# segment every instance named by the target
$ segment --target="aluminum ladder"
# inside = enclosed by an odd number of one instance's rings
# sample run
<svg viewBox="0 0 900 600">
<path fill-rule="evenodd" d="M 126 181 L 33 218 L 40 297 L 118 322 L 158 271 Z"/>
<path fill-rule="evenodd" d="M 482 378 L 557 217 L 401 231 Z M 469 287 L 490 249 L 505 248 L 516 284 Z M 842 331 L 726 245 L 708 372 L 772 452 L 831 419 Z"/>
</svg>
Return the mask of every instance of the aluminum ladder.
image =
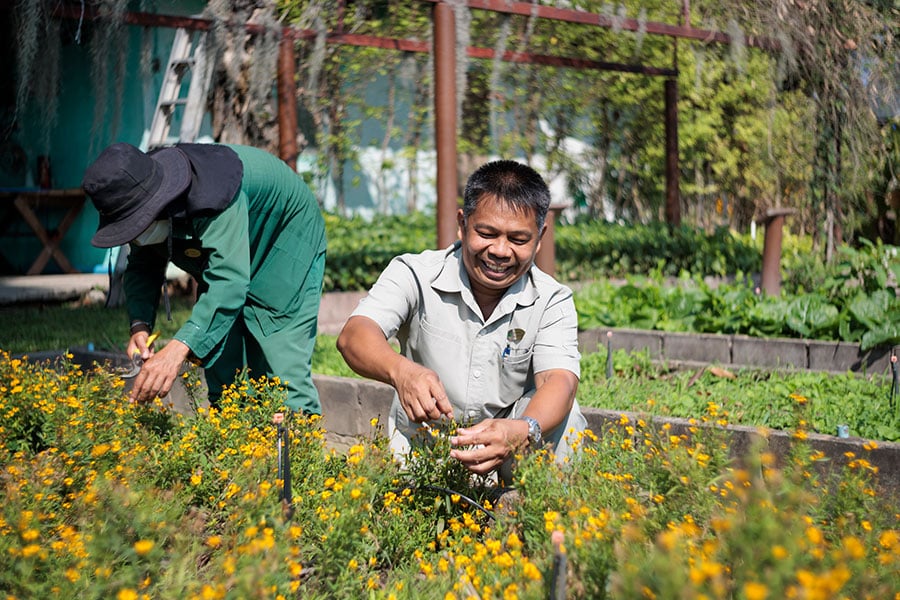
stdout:
<svg viewBox="0 0 900 600">
<path fill-rule="evenodd" d="M 181 142 L 193 142 L 199 133 L 213 70 L 207 59 L 206 45 L 207 35 L 206 31 L 192 31 L 185 28 L 177 28 L 151 125 L 147 145 L 148 150 Z M 178 136 L 170 136 L 171 123 L 180 116 L 180 127 Z M 186 75 L 189 79 L 187 96 L 183 96 L 183 85 Z"/>
</svg>

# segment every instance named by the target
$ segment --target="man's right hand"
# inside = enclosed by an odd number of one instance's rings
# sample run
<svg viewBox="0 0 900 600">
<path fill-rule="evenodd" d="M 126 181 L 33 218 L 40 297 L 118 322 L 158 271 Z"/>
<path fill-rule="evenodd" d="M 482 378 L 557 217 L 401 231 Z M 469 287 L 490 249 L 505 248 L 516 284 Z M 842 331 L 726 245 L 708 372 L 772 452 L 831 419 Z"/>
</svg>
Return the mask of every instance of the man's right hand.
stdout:
<svg viewBox="0 0 900 600">
<path fill-rule="evenodd" d="M 453 410 L 443 385 L 435 372 L 401 355 L 390 345 L 380 327 L 374 320 L 363 316 L 350 316 L 337 339 L 337 346 L 348 365 L 358 374 L 389 384 L 397 390 L 400 403 L 409 418 L 416 423 L 437 419 L 444 415 L 453 417 Z"/>
<path fill-rule="evenodd" d="M 400 402 L 410 420 L 414 422 L 421 422 L 438 419 L 443 415 L 453 418 L 453 410 L 442 383 L 435 372 L 410 360 L 401 357 L 391 375 L 392 386 L 397 390 Z"/>
<path fill-rule="evenodd" d="M 166 346 L 145 361 L 135 379 L 130 398 L 132 402 L 148 402 L 157 397 L 163 398 L 168 394 L 184 363 L 190 353 L 190 348 L 179 340 L 171 340 Z"/>
</svg>

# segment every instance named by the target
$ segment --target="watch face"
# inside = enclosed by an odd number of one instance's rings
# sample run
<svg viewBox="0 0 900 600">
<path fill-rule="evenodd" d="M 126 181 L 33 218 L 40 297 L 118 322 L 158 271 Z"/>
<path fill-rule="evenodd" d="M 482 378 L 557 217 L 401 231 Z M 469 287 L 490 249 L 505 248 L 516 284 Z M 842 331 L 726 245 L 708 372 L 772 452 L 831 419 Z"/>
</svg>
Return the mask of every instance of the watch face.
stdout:
<svg viewBox="0 0 900 600">
<path fill-rule="evenodd" d="M 529 442 L 533 445 L 539 444 L 541 437 L 541 431 L 539 423 L 534 419 L 530 417 L 525 417 L 524 419 L 528 425 L 528 434 Z"/>
</svg>

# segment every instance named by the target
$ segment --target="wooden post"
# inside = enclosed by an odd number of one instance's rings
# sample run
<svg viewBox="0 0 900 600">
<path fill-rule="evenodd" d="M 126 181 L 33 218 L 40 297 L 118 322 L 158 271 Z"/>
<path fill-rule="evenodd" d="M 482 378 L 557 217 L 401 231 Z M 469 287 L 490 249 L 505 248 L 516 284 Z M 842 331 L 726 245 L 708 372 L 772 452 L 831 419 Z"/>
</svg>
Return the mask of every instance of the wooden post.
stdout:
<svg viewBox="0 0 900 600">
<path fill-rule="evenodd" d="M 280 42 L 277 72 L 279 141 L 279 157 L 295 171 L 298 153 L 297 140 L 297 113 L 296 90 L 294 79 L 296 68 L 293 36 L 285 31 Z"/>
<path fill-rule="evenodd" d="M 761 287 L 768 295 L 775 296 L 779 295 L 781 283 L 780 262 L 782 250 L 783 225 L 786 216 L 796 213 L 795 209 L 785 208 L 771 209 L 767 211 L 764 218 L 760 220 L 765 226 L 762 273 L 761 278 Z"/>
<path fill-rule="evenodd" d="M 666 222 L 672 227 L 681 225 L 679 181 L 678 137 L 677 79 L 670 78 L 665 80 L 665 142 L 666 158 L 665 167 L 666 189 Z"/>
<path fill-rule="evenodd" d="M 443 2 L 437 2 L 433 10 L 435 90 L 435 139 L 437 158 L 437 248 L 445 248 L 457 239 L 456 215 L 458 208 L 457 188 L 456 99 L 456 80 L 455 31 L 454 15 L 450 6 Z"/>
<path fill-rule="evenodd" d="M 550 206 L 546 219 L 546 229 L 541 240 L 541 246 L 535 258 L 535 265 L 542 271 L 555 278 L 556 271 L 555 266 L 555 222 L 562 210 L 568 207 L 568 204 L 554 204 Z"/>
</svg>

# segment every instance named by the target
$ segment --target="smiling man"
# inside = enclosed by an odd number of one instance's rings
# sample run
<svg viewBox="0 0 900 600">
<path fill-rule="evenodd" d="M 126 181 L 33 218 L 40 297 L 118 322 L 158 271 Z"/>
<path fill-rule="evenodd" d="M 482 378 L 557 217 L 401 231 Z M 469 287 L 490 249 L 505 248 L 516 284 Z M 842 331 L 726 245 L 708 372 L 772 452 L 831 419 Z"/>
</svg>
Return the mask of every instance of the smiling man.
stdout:
<svg viewBox="0 0 900 600">
<path fill-rule="evenodd" d="M 561 460 L 571 452 L 567 439 L 587 425 L 575 399 L 580 373 L 577 340 L 577 317 L 571 291 L 534 266 L 550 202 L 549 188 L 533 169 L 513 161 L 502 160 L 484 164 L 468 179 L 463 206 L 457 214 L 459 240 L 447 249 L 395 257 L 347 321 L 336 343 L 349 366 L 361 375 L 392 385 L 397 390 L 388 423 L 393 451 L 401 456 L 410 450 L 425 425 L 447 417 L 466 424 L 451 438 L 452 456 L 480 476 L 511 465 L 513 456 L 527 449 L 549 445 Z M 387 341 L 395 337 L 400 342 L 399 354 Z"/>
</svg>

